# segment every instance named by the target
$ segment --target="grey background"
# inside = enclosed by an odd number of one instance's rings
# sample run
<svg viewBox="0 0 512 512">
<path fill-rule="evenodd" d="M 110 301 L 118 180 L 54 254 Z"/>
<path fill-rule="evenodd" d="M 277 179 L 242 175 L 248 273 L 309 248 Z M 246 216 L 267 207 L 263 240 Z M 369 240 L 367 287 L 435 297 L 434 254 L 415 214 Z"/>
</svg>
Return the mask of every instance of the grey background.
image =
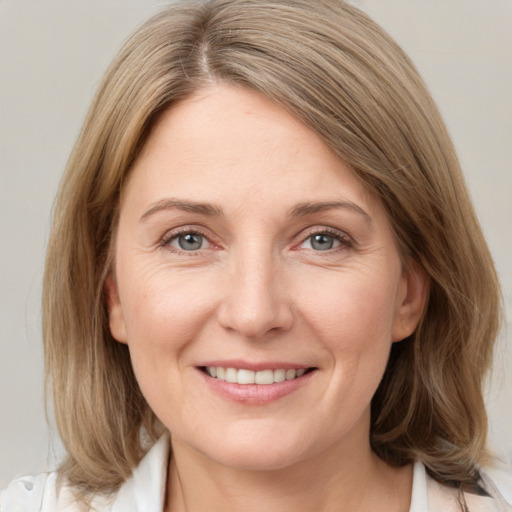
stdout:
<svg viewBox="0 0 512 512">
<path fill-rule="evenodd" d="M 154 0 L 0 0 L 0 407 L 0 488 L 16 474 L 41 471 L 53 467 L 62 452 L 54 428 L 47 426 L 43 408 L 43 360 L 40 330 L 40 299 L 43 262 L 53 198 L 70 150 L 79 130 L 91 98 L 107 65 L 126 36 L 138 23 L 158 10 L 165 2 Z M 506 321 L 487 395 L 491 426 L 490 443 L 502 459 L 512 460 L 512 204 L 511 200 L 512 92 L 512 0 L 360 0 L 353 2 L 367 11 L 391 33 L 411 56 L 429 84 L 449 127 L 466 173 L 471 192 L 503 284 Z"/>
</svg>

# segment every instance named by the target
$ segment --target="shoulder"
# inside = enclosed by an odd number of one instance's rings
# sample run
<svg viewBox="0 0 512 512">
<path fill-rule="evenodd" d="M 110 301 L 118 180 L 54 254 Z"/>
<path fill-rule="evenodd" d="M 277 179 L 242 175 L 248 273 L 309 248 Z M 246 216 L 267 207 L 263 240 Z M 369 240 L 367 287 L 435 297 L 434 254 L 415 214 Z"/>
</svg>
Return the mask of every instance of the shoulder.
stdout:
<svg viewBox="0 0 512 512">
<path fill-rule="evenodd" d="M 481 472 L 481 477 L 482 485 L 489 494 L 497 497 L 508 505 L 512 512 L 512 464 L 497 466 L 483 468 Z"/>
<path fill-rule="evenodd" d="M 482 468 L 480 472 L 481 476 L 478 489 L 461 493 L 460 490 L 440 484 L 427 475 L 428 499 L 428 508 L 429 512 L 448 512 L 455 511 L 460 512 L 461 508 L 461 502 L 465 502 L 468 510 L 478 512 L 512 512 L 512 472 L 510 471 Z"/>
<path fill-rule="evenodd" d="M 0 492 L 0 512 L 29 512 L 43 510 L 42 505 L 45 492 L 54 478 L 52 473 L 43 473 L 36 475 L 29 475 L 17 478 L 11 481 L 6 488 Z"/>
<path fill-rule="evenodd" d="M 55 472 L 44 473 L 16 478 L 0 493 L 0 512 L 146 512 L 150 510 L 162 510 L 165 497 L 167 468 L 170 448 L 169 437 L 165 434 L 151 447 L 146 455 L 117 492 L 109 496 L 97 495 L 90 497 L 87 505 L 77 499 L 73 489 Z"/>
<path fill-rule="evenodd" d="M 109 512 L 110 508 L 98 502 L 99 508 L 95 499 L 93 509 L 81 502 L 77 501 L 72 489 L 68 486 L 62 483 L 61 479 L 56 472 L 50 472 L 19 477 L 11 481 L 6 488 L 0 491 L 0 512 L 93 512 Z"/>
</svg>

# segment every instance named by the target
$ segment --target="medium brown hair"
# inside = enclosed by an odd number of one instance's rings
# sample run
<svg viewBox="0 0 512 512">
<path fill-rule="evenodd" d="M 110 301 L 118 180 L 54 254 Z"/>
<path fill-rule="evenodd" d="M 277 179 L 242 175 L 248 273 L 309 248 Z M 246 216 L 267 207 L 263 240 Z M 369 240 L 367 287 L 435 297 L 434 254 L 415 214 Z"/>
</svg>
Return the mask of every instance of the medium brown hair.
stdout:
<svg viewBox="0 0 512 512">
<path fill-rule="evenodd" d="M 321 136 L 386 208 L 403 260 L 422 266 L 430 281 L 430 294 L 423 319 L 413 335 L 393 347 L 387 369 L 372 403 L 371 443 L 375 452 L 389 464 L 402 465 L 421 459 L 435 478 L 444 483 L 476 483 L 478 462 L 483 459 L 487 422 L 482 395 L 482 380 L 489 366 L 499 322 L 500 296 L 493 263 L 468 196 L 455 151 L 437 109 L 412 63 L 394 41 L 362 12 L 340 0 L 217 0 L 174 3 L 140 27 L 128 41 L 110 66 L 94 100 L 71 157 L 58 194 L 45 271 L 43 304 L 45 349 L 48 379 L 51 383 L 58 428 L 69 455 L 60 470 L 70 483 L 87 492 L 113 492 L 128 476 L 144 454 L 141 431 L 154 441 L 164 429 L 143 398 L 132 370 L 127 346 L 114 341 L 109 331 L 104 294 L 105 279 L 111 269 L 120 192 L 135 159 L 157 117 L 165 109 L 211 83 L 222 82 L 256 90 L 285 108 Z"/>
</svg>

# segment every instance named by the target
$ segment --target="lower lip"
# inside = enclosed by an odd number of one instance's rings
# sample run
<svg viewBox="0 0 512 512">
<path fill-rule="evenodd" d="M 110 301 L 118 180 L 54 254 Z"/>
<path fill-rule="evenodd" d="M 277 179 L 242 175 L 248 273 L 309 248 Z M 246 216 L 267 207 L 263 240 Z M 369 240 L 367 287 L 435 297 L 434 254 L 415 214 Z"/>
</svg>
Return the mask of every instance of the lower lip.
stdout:
<svg viewBox="0 0 512 512">
<path fill-rule="evenodd" d="M 198 371 L 206 383 L 212 391 L 229 400 L 241 403 L 255 405 L 261 405 L 273 402 L 290 394 L 299 389 L 308 382 L 316 374 L 316 370 L 311 371 L 298 378 L 278 383 L 265 385 L 255 384 L 242 385 L 237 383 L 231 383 L 208 376 L 202 370 L 198 369 Z"/>
</svg>

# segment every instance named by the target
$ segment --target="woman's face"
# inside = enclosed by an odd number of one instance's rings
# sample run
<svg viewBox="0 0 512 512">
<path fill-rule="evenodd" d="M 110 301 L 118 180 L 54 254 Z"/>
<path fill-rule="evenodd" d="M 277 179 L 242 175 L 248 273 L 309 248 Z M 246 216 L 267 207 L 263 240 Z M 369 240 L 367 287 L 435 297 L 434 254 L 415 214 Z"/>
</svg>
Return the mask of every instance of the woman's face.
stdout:
<svg viewBox="0 0 512 512">
<path fill-rule="evenodd" d="M 405 272 L 383 207 L 369 195 L 350 169 L 313 132 L 260 94 L 221 84 L 201 92 L 169 109 L 160 119 L 139 156 L 122 195 L 114 273 L 107 283 L 112 336 L 129 346 L 135 374 L 149 405 L 171 432 L 175 449 L 187 449 L 214 462 L 237 468 L 276 469 L 328 453 L 346 453 L 368 448 L 370 402 L 383 374 L 391 345 L 412 333 L 422 309 L 422 276 L 416 272 Z"/>
</svg>

